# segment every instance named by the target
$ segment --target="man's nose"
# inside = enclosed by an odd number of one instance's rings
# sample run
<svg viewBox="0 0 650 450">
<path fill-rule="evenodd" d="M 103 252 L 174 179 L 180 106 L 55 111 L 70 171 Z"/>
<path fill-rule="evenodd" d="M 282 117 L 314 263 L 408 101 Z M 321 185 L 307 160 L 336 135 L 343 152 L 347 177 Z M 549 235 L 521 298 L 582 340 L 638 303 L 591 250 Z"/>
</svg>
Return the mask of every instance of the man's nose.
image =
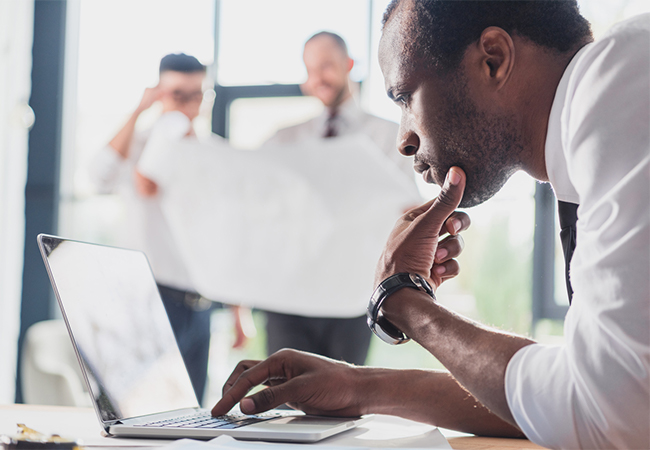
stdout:
<svg viewBox="0 0 650 450">
<path fill-rule="evenodd" d="M 404 122 L 400 126 L 398 137 L 398 149 L 400 153 L 406 156 L 413 156 L 418 151 L 420 143 L 418 135 L 413 131 L 404 126 Z"/>
<path fill-rule="evenodd" d="M 316 86 L 322 83 L 322 76 L 320 72 L 318 71 L 314 71 L 308 76 L 308 80 L 307 83 L 311 86 Z"/>
</svg>

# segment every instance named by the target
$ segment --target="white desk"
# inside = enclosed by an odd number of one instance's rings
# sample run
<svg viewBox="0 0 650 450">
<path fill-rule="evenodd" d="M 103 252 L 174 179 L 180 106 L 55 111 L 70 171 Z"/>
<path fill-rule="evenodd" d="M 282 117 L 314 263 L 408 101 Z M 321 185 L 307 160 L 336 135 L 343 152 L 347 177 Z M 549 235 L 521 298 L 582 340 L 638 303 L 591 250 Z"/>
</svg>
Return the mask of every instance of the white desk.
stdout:
<svg viewBox="0 0 650 450">
<path fill-rule="evenodd" d="M 91 449 L 108 448 L 135 448 L 158 447 L 171 442 L 164 440 L 122 439 L 103 437 L 101 428 L 93 410 L 89 408 L 77 408 L 13 404 L 0 406 L 0 434 L 15 434 L 17 423 L 24 423 L 29 427 L 46 434 L 58 434 L 64 437 L 81 440 L 84 446 Z M 432 448 L 431 444 L 440 440 L 440 433 L 446 436 L 453 449 L 489 450 L 494 449 L 539 449 L 542 448 L 524 439 L 483 438 L 461 434 L 402 419 L 386 416 L 377 416 L 371 424 L 337 437 L 334 443 L 330 437 L 326 443 L 330 445 L 359 446 L 378 448 L 383 447 Z M 391 439 L 396 433 L 403 437 L 399 439 Z"/>
</svg>

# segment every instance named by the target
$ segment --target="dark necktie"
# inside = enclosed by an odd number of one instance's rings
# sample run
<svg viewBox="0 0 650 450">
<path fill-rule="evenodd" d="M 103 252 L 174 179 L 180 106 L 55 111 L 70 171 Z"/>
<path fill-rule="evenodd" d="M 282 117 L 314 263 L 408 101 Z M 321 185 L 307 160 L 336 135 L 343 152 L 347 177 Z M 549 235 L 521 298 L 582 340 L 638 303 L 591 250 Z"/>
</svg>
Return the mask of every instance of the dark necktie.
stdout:
<svg viewBox="0 0 650 450">
<path fill-rule="evenodd" d="M 325 132 L 323 136 L 324 138 L 328 138 L 337 136 L 336 120 L 338 113 L 337 111 L 330 111 L 330 112 L 326 121 L 326 125 Z"/>
<path fill-rule="evenodd" d="M 558 213 L 561 231 L 560 232 L 561 243 L 563 247 L 565 262 L 565 267 L 566 283 L 569 301 L 571 305 L 572 296 L 573 292 L 569 277 L 569 268 L 576 244 L 576 231 L 577 213 L 578 205 L 573 203 L 558 201 Z"/>
</svg>

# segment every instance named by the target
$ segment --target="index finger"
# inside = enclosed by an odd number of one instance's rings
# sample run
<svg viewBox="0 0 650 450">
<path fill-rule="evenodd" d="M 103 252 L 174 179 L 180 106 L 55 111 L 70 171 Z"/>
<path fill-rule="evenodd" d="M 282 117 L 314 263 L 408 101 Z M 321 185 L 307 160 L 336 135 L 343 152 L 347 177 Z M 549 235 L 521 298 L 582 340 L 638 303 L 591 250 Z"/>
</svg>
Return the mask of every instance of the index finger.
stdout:
<svg viewBox="0 0 650 450">
<path fill-rule="evenodd" d="M 260 360 L 243 360 L 245 361 L 240 361 L 229 377 L 224 384 L 222 391 L 222 395 L 226 393 L 244 371 L 260 363 Z"/>
<path fill-rule="evenodd" d="M 274 363 L 273 359 L 269 358 L 248 368 L 241 364 L 236 370 L 243 369 L 230 388 L 224 392 L 222 397 L 213 408 L 211 412 L 212 416 L 217 416 L 224 415 L 234 407 L 252 388 L 265 382 L 270 379 L 278 377 L 283 374 L 281 365 L 278 373 L 278 365 Z M 234 372 L 228 382 L 237 375 Z"/>
<path fill-rule="evenodd" d="M 444 230 L 451 235 L 455 235 L 469 228 L 471 221 L 469 215 L 463 212 L 459 211 L 454 211 L 447 219 L 444 226 Z"/>
</svg>

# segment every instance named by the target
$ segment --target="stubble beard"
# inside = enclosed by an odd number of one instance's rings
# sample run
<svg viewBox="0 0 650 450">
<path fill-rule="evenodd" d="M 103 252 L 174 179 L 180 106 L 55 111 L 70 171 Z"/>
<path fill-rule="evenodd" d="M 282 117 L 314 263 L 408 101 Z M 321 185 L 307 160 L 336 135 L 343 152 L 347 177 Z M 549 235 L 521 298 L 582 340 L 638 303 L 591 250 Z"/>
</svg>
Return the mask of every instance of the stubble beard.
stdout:
<svg viewBox="0 0 650 450">
<path fill-rule="evenodd" d="M 451 107 L 445 112 L 446 126 L 441 128 L 439 135 L 440 162 L 445 162 L 436 168 L 438 179 L 443 180 L 446 174 L 452 166 L 457 166 L 465 171 L 467 178 L 465 190 L 459 207 L 468 208 L 481 204 L 495 195 L 521 166 L 520 162 L 524 148 L 522 136 L 516 129 L 516 119 L 511 116 L 495 116 L 479 110 L 467 94 L 467 86 L 462 73 L 453 89 L 449 89 L 446 102 Z"/>
</svg>

